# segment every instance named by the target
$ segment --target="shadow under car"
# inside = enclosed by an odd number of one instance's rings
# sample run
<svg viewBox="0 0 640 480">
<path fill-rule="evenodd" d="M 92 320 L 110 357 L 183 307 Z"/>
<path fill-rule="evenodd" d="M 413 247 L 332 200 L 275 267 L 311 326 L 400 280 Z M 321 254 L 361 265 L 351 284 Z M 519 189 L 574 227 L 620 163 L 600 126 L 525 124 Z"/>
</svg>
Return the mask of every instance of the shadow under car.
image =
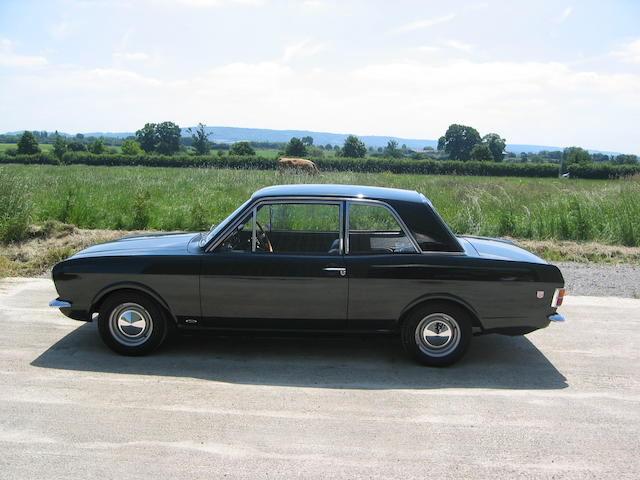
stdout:
<svg viewBox="0 0 640 480">
<path fill-rule="evenodd" d="M 397 337 L 385 336 L 310 336 L 281 337 L 250 335 L 201 335 L 179 336 L 152 355 L 141 357 L 129 357 L 116 355 L 101 342 L 93 322 L 80 326 L 50 347 L 30 364 L 37 367 L 79 371 L 196 378 L 230 383 L 243 384 L 355 389 L 431 389 L 454 388 L 531 389 L 561 389 L 567 387 L 566 379 L 526 337 L 510 337 L 491 335 L 474 337 L 466 356 L 455 365 L 445 368 L 431 368 L 415 364 L 404 352 Z"/>
</svg>

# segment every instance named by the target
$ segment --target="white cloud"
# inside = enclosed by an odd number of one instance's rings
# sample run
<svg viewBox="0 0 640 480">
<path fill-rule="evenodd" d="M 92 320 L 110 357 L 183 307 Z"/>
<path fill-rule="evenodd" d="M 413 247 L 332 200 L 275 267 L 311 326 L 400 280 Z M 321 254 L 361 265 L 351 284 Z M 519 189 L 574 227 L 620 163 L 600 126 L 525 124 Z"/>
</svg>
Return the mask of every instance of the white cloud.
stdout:
<svg viewBox="0 0 640 480">
<path fill-rule="evenodd" d="M 413 48 L 412 50 L 425 53 L 434 53 L 438 52 L 442 49 L 441 48 L 436 46 L 430 45 L 425 45 L 421 46 L 418 46 Z"/>
<path fill-rule="evenodd" d="M 326 49 L 326 44 L 322 43 L 312 43 L 312 39 L 308 38 L 298 43 L 286 46 L 283 54 L 282 61 L 286 63 L 297 58 L 303 58 L 312 56 Z"/>
<path fill-rule="evenodd" d="M 465 5 L 465 10 L 470 11 L 476 11 L 485 9 L 489 7 L 489 3 L 487 2 L 477 2 L 469 4 Z"/>
<path fill-rule="evenodd" d="M 113 54 L 113 58 L 131 61 L 143 61 L 149 59 L 149 55 L 145 53 L 141 52 L 117 52 Z"/>
<path fill-rule="evenodd" d="M 453 13 L 448 15 L 440 17 L 429 19 L 420 20 L 412 22 L 391 30 L 392 33 L 401 33 L 427 28 L 433 26 L 437 24 L 448 22 L 454 19 L 457 16 Z"/>
<path fill-rule="evenodd" d="M 326 1 L 320 0 L 306 0 L 302 2 L 302 8 L 307 11 L 317 11 L 325 9 L 328 6 Z"/>
<path fill-rule="evenodd" d="M 451 39 L 447 40 L 442 41 L 442 44 L 451 48 L 453 48 L 457 50 L 465 52 L 469 52 L 473 49 L 473 45 L 469 44 L 459 41 Z"/>
<path fill-rule="evenodd" d="M 88 90 L 101 89 L 117 89 L 128 89 L 136 87 L 159 87 L 169 85 L 155 78 L 144 76 L 134 72 L 116 68 L 79 70 L 69 73 L 65 82 L 64 77 L 58 78 L 58 81 L 63 82 L 67 85 L 74 85 L 74 88 L 79 88 Z"/>
<path fill-rule="evenodd" d="M 562 23 L 571 15 L 573 11 L 573 7 L 567 7 L 562 11 L 563 12 L 552 20 L 556 23 Z"/>
<path fill-rule="evenodd" d="M 620 50 L 614 51 L 610 54 L 614 56 L 620 57 L 623 61 L 633 63 L 640 63 L 640 39 L 636 39 L 623 46 Z"/>
<path fill-rule="evenodd" d="M 223 7 L 235 4 L 237 5 L 258 6 L 263 6 L 266 0 L 149 0 L 153 3 L 172 4 L 183 7 L 194 8 L 214 8 Z"/>
<path fill-rule="evenodd" d="M 47 69 L 45 73 L 15 75 L 4 87 L 13 93 L 1 106 L 8 112 L 14 112 L 10 119 L 0 116 L 0 129 L 11 130 L 15 124 L 28 125 L 38 111 L 38 124 L 31 127 L 72 131 L 134 129 L 148 121 L 170 119 L 184 126 L 202 123 L 269 128 L 290 128 L 427 138 L 438 138 L 452 122 L 472 125 L 482 132 L 497 131 L 513 143 L 572 145 L 632 152 L 637 148 L 633 121 L 640 106 L 640 75 L 603 73 L 574 70 L 563 64 L 552 62 L 491 62 L 436 60 L 430 56 L 428 60 L 381 63 L 340 71 L 298 67 L 278 61 L 250 63 L 242 62 L 229 63 L 195 76 L 186 76 L 178 81 L 162 80 L 118 68 L 69 71 L 58 68 Z M 75 115 L 61 122 L 58 112 L 65 108 Z M 46 112 L 35 109 L 44 102 L 49 107 Z M 25 97 L 30 99 L 32 108 L 25 108 Z"/>
<path fill-rule="evenodd" d="M 52 37 L 57 40 L 65 38 L 68 34 L 70 30 L 70 26 L 68 22 L 64 21 L 53 25 L 49 28 L 49 32 Z"/>
<path fill-rule="evenodd" d="M 46 58 L 41 56 L 30 56 L 14 54 L 12 50 L 12 42 L 7 39 L 0 39 L 0 66 L 8 67 L 25 68 L 41 67 L 47 65 L 48 62 Z"/>
</svg>

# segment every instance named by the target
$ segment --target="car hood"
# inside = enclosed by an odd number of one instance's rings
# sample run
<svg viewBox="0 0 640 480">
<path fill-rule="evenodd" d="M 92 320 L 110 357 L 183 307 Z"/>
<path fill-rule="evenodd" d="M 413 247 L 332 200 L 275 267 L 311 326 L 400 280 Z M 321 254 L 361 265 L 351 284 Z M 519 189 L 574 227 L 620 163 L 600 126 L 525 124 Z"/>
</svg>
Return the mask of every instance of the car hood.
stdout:
<svg viewBox="0 0 640 480">
<path fill-rule="evenodd" d="M 491 259 L 547 264 L 547 262 L 534 254 L 524 249 L 517 246 L 510 241 L 496 238 L 469 236 L 457 236 L 458 240 L 465 249 L 467 255 Z"/>
<path fill-rule="evenodd" d="M 119 239 L 112 241 L 94 245 L 80 251 L 70 258 L 89 257 L 112 256 L 143 255 L 184 255 L 188 254 L 188 247 L 192 240 L 201 235 L 197 233 L 172 232 L 157 232 L 159 233 L 140 234 L 125 236 Z"/>
</svg>

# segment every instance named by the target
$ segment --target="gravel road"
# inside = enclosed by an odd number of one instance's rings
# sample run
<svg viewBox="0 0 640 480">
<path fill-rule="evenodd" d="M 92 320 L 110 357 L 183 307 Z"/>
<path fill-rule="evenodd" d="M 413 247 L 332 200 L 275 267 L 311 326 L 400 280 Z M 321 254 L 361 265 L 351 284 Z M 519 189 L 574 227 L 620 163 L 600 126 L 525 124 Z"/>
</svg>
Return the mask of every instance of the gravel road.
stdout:
<svg viewBox="0 0 640 480">
<path fill-rule="evenodd" d="M 567 262 L 563 263 L 555 263 L 561 270 L 564 276 L 569 295 L 600 296 L 610 296 L 632 298 L 640 298 L 640 266 L 627 264 L 613 265 L 594 263 L 580 263 Z"/>
</svg>

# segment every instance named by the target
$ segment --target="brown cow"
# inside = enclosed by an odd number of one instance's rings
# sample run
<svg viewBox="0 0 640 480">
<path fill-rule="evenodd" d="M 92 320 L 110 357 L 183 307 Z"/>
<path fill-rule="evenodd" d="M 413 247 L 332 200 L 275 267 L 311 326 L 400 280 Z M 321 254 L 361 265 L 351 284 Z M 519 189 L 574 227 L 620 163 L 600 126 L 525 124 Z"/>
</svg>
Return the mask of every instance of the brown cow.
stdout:
<svg viewBox="0 0 640 480">
<path fill-rule="evenodd" d="M 299 158 L 286 158 L 282 157 L 277 162 L 277 167 L 279 172 L 282 172 L 286 170 L 298 171 L 308 173 L 312 175 L 316 175 L 320 173 L 317 167 L 314 162 L 305 159 Z"/>
</svg>

